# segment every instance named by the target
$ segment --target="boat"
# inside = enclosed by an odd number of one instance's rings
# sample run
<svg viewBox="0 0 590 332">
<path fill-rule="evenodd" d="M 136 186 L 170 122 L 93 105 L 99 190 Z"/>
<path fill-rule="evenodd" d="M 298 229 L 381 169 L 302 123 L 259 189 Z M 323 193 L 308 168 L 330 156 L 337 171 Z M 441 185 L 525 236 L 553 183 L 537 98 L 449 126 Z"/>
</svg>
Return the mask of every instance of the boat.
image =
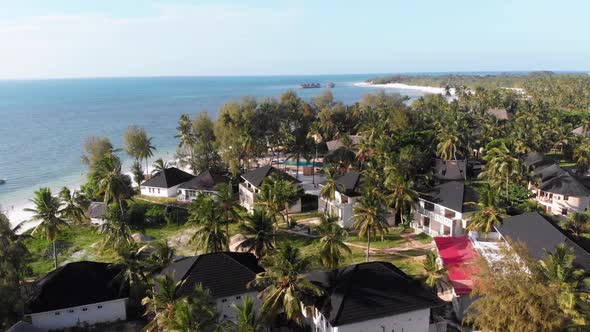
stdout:
<svg viewBox="0 0 590 332">
<path fill-rule="evenodd" d="M 329 82 L 327 85 L 328 88 L 334 88 L 335 86 L 336 85 L 332 82 Z"/>
<path fill-rule="evenodd" d="M 301 82 L 300 87 L 304 89 L 311 88 L 319 88 L 321 87 L 320 83 L 302 83 Z"/>
</svg>

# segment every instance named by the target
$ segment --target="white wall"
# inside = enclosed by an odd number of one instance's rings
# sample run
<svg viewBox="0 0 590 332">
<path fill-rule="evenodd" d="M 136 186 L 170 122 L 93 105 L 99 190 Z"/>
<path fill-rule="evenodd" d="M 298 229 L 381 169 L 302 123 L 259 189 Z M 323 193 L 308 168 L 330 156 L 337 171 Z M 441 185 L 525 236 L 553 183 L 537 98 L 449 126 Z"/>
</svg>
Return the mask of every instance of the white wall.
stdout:
<svg viewBox="0 0 590 332">
<path fill-rule="evenodd" d="M 39 328 L 48 329 L 58 329 L 86 324 L 90 325 L 98 323 L 111 322 L 122 320 L 126 320 L 126 299 L 119 299 L 111 301 L 98 303 L 46 312 L 30 314 L 31 320 L 33 325 Z"/>
<path fill-rule="evenodd" d="M 140 186 L 140 191 L 142 195 L 154 197 L 176 197 L 177 195 L 179 185 L 171 187 L 172 188 L 159 188 L 143 186 Z M 151 188 L 152 192 L 149 192 Z"/>
<path fill-rule="evenodd" d="M 223 298 L 219 298 L 216 300 L 217 310 L 221 321 L 230 320 L 235 322 L 237 318 L 237 314 L 236 310 L 233 306 L 234 302 L 237 305 L 241 305 L 246 297 L 248 296 L 253 299 L 255 308 L 258 312 L 262 304 L 258 296 L 258 292 L 247 292 L 249 293 L 240 294 L 227 297 Z"/>
<path fill-rule="evenodd" d="M 318 311 L 314 310 L 313 324 L 316 329 L 313 331 L 328 332 L 392 332 L 428 332 L 430 324 L 430 309 L 427 308 L 391 316 L 369 320 L 361 322 L 333 327 L 326 321 L 322 314 Z"/>
<path fill-rule="evenodd" d="M 548 206 L 550 208 L 549 212 L 555 215 L 562 215 L 562 209 L 567 209 L 568 214 L 573 212 L 584 211 L 590 204 L 590 196 L 585 196 L 581 197 L 569 196 L 566 201 L 564 195 L 547 192 L 543 192 L 543 195 L 540 194 L 542 190 L 537 190 L 536 193 L 535 199 L 544 206 Z M 547 197 L 552 193 L 552 198 L 550 199 Z"/>
</svg>

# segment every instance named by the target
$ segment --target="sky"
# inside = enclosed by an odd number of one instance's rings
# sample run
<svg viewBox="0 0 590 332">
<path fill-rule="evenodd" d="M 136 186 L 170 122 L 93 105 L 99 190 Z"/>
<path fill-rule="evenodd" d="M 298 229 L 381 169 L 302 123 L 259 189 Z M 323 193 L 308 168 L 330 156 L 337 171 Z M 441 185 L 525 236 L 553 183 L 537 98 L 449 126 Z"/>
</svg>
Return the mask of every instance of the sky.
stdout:
<svg viewBox="0 0 590 332">
<path fill-rule="evenodd" d="M 211 76 L 333 74 L 471 71 L 547 70 L 590 71 L 590 27 L 587 16 L 590 11 L 590 0 L 560 0 L 460 0 L 318 1 L 178 0 L 174 1 L 158 0 L 0 0 L 0 79 L 135 76 L 169 76 L 182 75 Z"/>
</svg>

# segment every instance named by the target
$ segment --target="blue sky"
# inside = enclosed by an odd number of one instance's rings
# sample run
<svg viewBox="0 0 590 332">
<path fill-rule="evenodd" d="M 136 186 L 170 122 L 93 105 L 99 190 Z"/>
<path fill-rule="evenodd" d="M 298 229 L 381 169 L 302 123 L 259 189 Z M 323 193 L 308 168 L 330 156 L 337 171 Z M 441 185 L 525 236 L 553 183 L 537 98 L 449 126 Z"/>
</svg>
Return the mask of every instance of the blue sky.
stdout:
<svg viewBox="0 0 590 332">
<path fill-rule="evenodd" d="M 363 73 L 451 71 L 521 70 L 590 70 L 590 27 L 587 16 L 590 11 L 590 1 L 506 0 L 322 1 L 214 1 L 84 0 L 0 0 L 0 78 L 26 78 L 178 75 L 257 75 Z"/>
</svg>

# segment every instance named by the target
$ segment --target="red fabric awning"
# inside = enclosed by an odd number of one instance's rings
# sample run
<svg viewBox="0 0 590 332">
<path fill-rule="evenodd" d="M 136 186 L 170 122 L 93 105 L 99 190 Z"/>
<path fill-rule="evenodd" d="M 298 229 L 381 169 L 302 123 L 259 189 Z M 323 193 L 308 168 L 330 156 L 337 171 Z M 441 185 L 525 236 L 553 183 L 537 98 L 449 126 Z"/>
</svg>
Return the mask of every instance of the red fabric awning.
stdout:
<svg viewBox="0 0 590 332">
<path fill-rule="evenodd" d="M 473 281 L 472 276 L 478 272 L 475 259 L 478 255 L 468 237 L 435 237 L 434 239 L 444 266 L 447 270 L 448 276 L 456 294 L 461 295 L 470 293 L 473 286 Z"/>
</svg>

